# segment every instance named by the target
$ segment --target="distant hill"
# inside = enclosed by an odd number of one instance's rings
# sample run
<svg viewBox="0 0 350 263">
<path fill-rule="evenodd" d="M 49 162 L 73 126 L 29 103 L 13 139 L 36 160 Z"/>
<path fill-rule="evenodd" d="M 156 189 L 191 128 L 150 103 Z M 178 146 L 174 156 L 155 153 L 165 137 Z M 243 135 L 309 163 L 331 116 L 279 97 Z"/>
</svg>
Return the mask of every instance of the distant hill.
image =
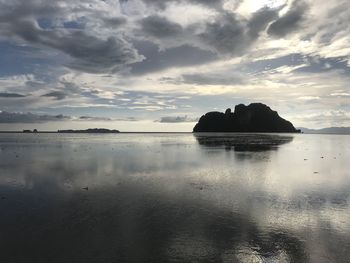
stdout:
<svg viewBox="0 0 350 263">
<path fill-rule="evenodd" d="M 202 116 L 194 128 L 192 132 L 262 132 L 294 133 L 301 132 L 295 128 L 292 123 L 280 117 L 276 111 L 274 111 L 266 105 L 261 103 L 253 103 L 247 106 L 240 104 L 236 106 L 234 111 L 232 114 L 231 109 L 227 109 L 225 113 L 217 112 L 210 112 Z"/>
<path fill-rule="evenodd" d="M 119 133 L 119 131 L 117 130 L 113 130 L 98 128 L 93 128 L 95 129 L 78 130 L 58 130 L 58 133 Z"/>
<path fill-rule="evenodd" d="M 300 129 L 303 133 L 310 134 L 350 134 L 350 127 L 328 127 L 330 128 L 316 129 L 300 128 Z"/>
</svg>

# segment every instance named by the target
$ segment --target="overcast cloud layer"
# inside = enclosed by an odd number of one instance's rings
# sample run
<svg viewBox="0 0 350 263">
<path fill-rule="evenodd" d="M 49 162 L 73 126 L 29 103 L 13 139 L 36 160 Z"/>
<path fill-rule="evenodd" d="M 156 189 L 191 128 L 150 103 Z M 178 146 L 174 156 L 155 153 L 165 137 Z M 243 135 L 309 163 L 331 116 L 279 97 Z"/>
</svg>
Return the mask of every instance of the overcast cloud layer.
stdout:
<svg viewBox="0 0 350 263">
<path fill-rule="evenodd" d="M 13 123 L 27 123 L 34 122 L 47 123 L 47 129 L 51 129 L 51 121 L 76 122 L 82 115 L 85 122 L 114 120 L 115 128 L 127 130 L 154 130 L 169 124 L 173 130 L 191 131 L 195 121 L 207 111 L 218 110 L 222 111 L 239 103 L 264 102 L 297 125 L 312 128 L 332 126 L 350 126 L 350 87 L 349 83 L 350 27 L 350 2 L 345 0 L 330 0 L 325 3 L 314 0 L 147 0 L 89 0 L 85 1 L 69 0 L 0 0 L 0 61 L 2 65 L 0 72 L 0 128 L 10 129 Z"/>
</svg>

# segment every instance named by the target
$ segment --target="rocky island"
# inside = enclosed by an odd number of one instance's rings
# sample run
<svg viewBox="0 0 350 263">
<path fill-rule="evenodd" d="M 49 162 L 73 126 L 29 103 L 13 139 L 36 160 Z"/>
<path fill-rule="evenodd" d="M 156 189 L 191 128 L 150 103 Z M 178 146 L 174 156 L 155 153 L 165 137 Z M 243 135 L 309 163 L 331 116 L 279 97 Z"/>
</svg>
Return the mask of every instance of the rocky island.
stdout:
<svg viewBox="0 0 350 263">
<path fill-rule="evenodd" d="M 240 104 L 236 106 L 234 111 L 232 114 L 231 109 L 227 109 L 225 113 L 219 112 L 210 112 L 202 116 L 194 128 L 192 132 L 259 132 L 268 133 L 266 132 L 275 133 L 300 133 L 300 131 L 295 128 L 292 123 L 280 117 L 276 111 L 274 111 L 266 105 L 261 103 L 253 103 L 247 106 Z"/>
</svg>

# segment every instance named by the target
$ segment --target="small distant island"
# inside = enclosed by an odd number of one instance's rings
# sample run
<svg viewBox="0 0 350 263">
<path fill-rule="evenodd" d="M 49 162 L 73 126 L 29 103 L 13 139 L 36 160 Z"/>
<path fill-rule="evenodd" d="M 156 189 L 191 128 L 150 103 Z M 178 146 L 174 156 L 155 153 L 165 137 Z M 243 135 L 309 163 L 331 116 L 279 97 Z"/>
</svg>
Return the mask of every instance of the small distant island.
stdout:
<svg viewBox="0 0 350 263">
<path fill-rule="evenodd" d="M 38 130 L 36 129 L 32 130 L 23 130 L 23 133 L 38 133 Z"/>
<path fill-rule="evenodd" d="M 105 133 L 103 134 L 112 133 L 120 133 L 120 131 L 118 130 L 112 130 L 100 128 L 92 128 L 94 129 L 78 130 L 58 130 L 58 133 Z"/>
<path fill-rule="evenodd" d="M 230 109 L 227 109 L 225 113 L 219 112 L 210 112 L 203 115 L 195 126 L 192 132 L 246 132 L 279 133 L 300 133 L 301 131 L 295 128 L 292 123 L 280 117 L 276 111 L 274 111 L 266 105 L 261 103 L 253 103 L 247 106 L 243 104 L 236 105 L 233 114 Z"/>
</svg>

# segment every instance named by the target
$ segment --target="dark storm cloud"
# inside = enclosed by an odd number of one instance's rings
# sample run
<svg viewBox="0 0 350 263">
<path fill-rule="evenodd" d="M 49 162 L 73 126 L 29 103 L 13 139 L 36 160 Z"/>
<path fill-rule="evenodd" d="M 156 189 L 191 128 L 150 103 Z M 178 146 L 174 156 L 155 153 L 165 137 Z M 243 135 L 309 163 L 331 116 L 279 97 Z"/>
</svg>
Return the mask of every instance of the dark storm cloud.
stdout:
<svg viewBox="0 0 350 263">
<path fill-rule="evenodd" d="M 74 28 L 54 28 L 48 27 L 44 29 L 39 26 L 37 19 L 41 17 L 49 17 L 50 14 L 53 19 L 65 12 L 73 10 L 64 10 L 61 0 L 56 5 L 54 1 L 43 2 L 30 0 L 23 3 L 15 1 L 9 4 L 1 3 L 4 8 L 0 12 L 0 22 L 1 26 L 0 31 L 3 35 L 14 38 L 20 38 L 34 45 L 52 48 L 60 51 L 70 56 L 74 60 L 68 66 L 75 69 L 91 73 L 108 72 L 114 72 L 125 69 L 125 66 L 142 60 L 143 59 L 132 46 L 132 44 L 127 41 L 120 35 L 112 35 L 104 37 L 100 37 L 85 30 L 81 30 Z M 101 21 L 111 24 L 123 24 L 123 19 L 114 18 L 109 19 L 101 17 Z M 74 9 L 74 2 L 70 8 Z"/>
<path fill-rule="evenodd" d="M 0 12 L 0 34 L 15 39 L 19 38 L 36 47 L 47 47 L 62 52 L 67 55 L 64 60 L 67 67 L 81 71 L 91 73 L 114 73 L 131 69 L 132 73 L 139 72 L 145 73 L 172 67 L 202 64 L 220 57 L 227 57 L 243 55 L 256 41 L 269 24 L 276 19 L 279 10 L 266 8 L 259 10 L 248 20 L 239 15 L 227 10 L 223 10 L 223 1 L 215 0 L 141 0 L 149 7 L 165 8 L 169 3 L 190 4 L 196 4 L 221 10 L 208 21 L 203 21 L 184 26 L 170 20 L 165 13 L 161 15 L 151 12 L 142 19 L 130 19 L 122 14 L 109 16 L 102 12 L 98 7 L 112 3 L 89 0 L 84 4 L 78 1 L 45 1 L 41 0 L 11 1 L 0 0 L 1 4 L 4 8 Z M 289 30 L 297 21 L 303 6 L 298 0 L 287 14 L 274 22 L 270 28 L 271 34 L 276 35 Z M 152 42 L 162 51 L 152 52 L 142 52 L 149 47 L 146 42 Z M 56 20 L 60 21 L 61 27 L 55 25 Z M 124 5 L 133 1 L 122 0 Z M 121 32 L 113 30 L 117 28 L 122 28 Z M 147 57 L 146 63 L 141 62 Z M 140 43 L 146 43 L 144 48 Z M 133 45 L 138 41 L 138 46 Z M 193 53 L 187 52 L 192 49 Z M 104 31 L 103 35 L 98 33 Z M 68 58 L 72 59 L 67 63 Z"/>
<path fill-rule="evenodd" d="M 212 22 L 208 22 L 205 26 L 205 31 L 199 34 L 199 39 L 220 54 L 227 54 L 240 53 L 246 46 L 245 26 L 243 22 L 236 18 L 234 14 L 229 13 L 225 13 L 224 15 L 218 16 L 216 20 Z"/>
<path fill-rule="evenodd" d="M 204 32 L 203 32 L 198 35 L 199 39 L 199 43 L 204 43 L 211 49 L 215 51 L 220 55 L 238 56 L 243 54 L 258 38 L 262 32 L 266 29 L 267 25 L 277 17 L 278 10 L 265 8 L 265 9 L 260 10 L 253 14 L 250 20 L 245 20 L 233 13 L 229 12 L 222 12 L 214 21 L 206 23 Z"/>
<path fill-rule="evenodd" d="M 180 123 L 193 122 L 197 122 L 198 120 L 198 118 L 191 118 L 187 116 L 165 116 L 167 117 L 163 117 L 158 121 L 155 122 L 166 123 Z"/>
<path fill-rule="evenodd" d="M 216 8 L 221 8 L 222 6 L 222 0 L 142 0 L 147 6 L 151 6 L 155 7 L 159 9 L 165 9 L 169 3 L 182 3 L 197 4 L 202 5 L 207 7 Z M 120 0 L 122 2 L 128 2 L 128 0 Z"/>
<path fill-rule="evenodd" d="M 2 7 L 0 13 L 1 14 L 0 21 L 4 21 L 9 20 L 14 21 L 18 19 L 22 19 L 30 16 L 34 17 L 38 16 L 45 17 L 55 16 L 63 13 L 64 11 L 62 8 L 62 1 L 42 0 L 28 0 L 24 1 L 18 0 L 9 1 L 5 0 L 1 0 L 0 3 Z"/>
<path fill-rule="evenodd" d="M 70 68 L 89 73 L 101 73 L 130 72 L 135 75 L 149 73 L 170 68 L 197 65 L 220 59 L 244 55 L 257 41 L 261 33 L 265 31 L 270 23 L 269 34 L 276 36 L 283 36 L 296 27 L 303 16 L 305 4 L 300 1 L 295 1 L 289 11 L 283 16 L 278 18 L 279 9 L 263 8 L 255 13 L 248 19 L 231 11 L 223 10 L 223 1 L 215 0 L 141 0 L 146 4 L 146 8 L 153 6 L 159 8 L 165 8 L 169 3 L 188 4 L 196 4 L 216 9 L 220 6 L 220 11 L 206 21 L 201 21 L 185 26 L 169 19 L 165 13 L 157 14 L 151 8 L 149 13 L 141 19 L 130 19 L 122 14 L 109 16 L 102 12 L 96 6 L 111 4 L 107 1 L 88 0 L 86 4 L 73 0 L 69 2 L 59 0 L 55 1 L 34 0 L 20 1 L 8 1 L 0 0 L 0 4 L 5 8 L 0 10 L 0 34 L 16 40 L 19 38 L 36 47 L 47 47 L 61 52 L 67 55 L 59 58 L 59 64 L 64 64 Z M 60 100 L 66 98 L 67 92 L 62 93 L 50 92 L 43 97 L 51 97 Z M 55 26 L 54 20 L 59 20 L 63 27 Z M 120 0 L 125 5 L 134 1 Z M 112 31 L 116 28 L 122 28 L 122 31 Z M 99 29 L 105 33 L 99 35 Z"/>
<path fill-rule="evenodd" d="M 183 30 L 181 26 L 178 24 L 170 21 L 165 17 L 160 16 L 156 15 L 152 15 L 142 19 L 139 23 L 140 23 L 142 32 L 146 34 L 147 35 L 153 36 L 158 38 L 175 37 L 180 34 L 181 34 Z"/>
<path fill-rule="evenodd" d="M 202 50 L 198 48 L 186 45 L 181 46 L 168 49 L 160 51 L 157 45 L 156 45 L 151 42 L 142 41 L 134 44 L 138 49 L 140 53 L 147 58 L 141 62 L 131 65 L 131 73 L 139 75 L 141 74 L 145 74 L 174 67 L 183 67 L 197 65 L 209 62 L 218 59 L 216 55 L 210 51 Z"/>
<path fill-rule="evenodd" d="M 42 97 L 51 97 L 55 99 L 56 100 L 62 100 L 66 98 L 67 96 L 67 94 L 61 91 L 55 91 L 42 95 Z"/>
<path fill-rule="evenodd" d="M 6 93 L 6 92 L 4 93 L 0 92 L 0 98 L 21 98 L 26 97 L 26 96 L 22 94 L 12 93 Z"/>
<path fill-rule="evenodd" d="M 300 0 L 295 0 L 292 5 L 289 11 L 277 20 L 270 25 L 268 29 L 268 34 L 269 34 L 276 37 L 283 37 L 294 31 L 300 27 L 300 24 L 303 20 L 305 16 L 306 11 L 308 10 L 308 6 L 304 1 Z"/>
<path fill-rule="evenodd" d="M 61 51 L 71 56 L 74 60 L 68 65 L 72 68 L 92 73 L 107 72 L 115 72 L 124 68 L 123 66 L 137 62 L 141 60 L 141 58 L 131 44 L 121 38 L 115 37 L 110 37 L 107 39 L 101 39 L 94 36 L 91 36 L 82 31 L 49 31 L 40 29 L 34 21 L 26 21 L 14 25 L 12 28 L 12 33 L 34 44 L 38 44 L 47 46 Z"/>
<path fill-rule="evenodd" d="M 259 10 L 253 14 L 249 22 L 248 23 L 248 29 L 249 35 L 253 38 L 257 38 L 262 31 L 264 31 L 269 23 L 274 20 L 278 17 L 278 10 L 276 9 L 264 8 L 260 10 Z"/>
<path fill-rule="evenodd" d="M 165 17 L 156 15 L 151 15 L 138 21 L 138 37 L 149 42 L 157 43 L 163 50 L 175 47 L 185 46 L 189 46 L 212 52 L 219 56 L 235 56 L 242 55 L 259 37 L 261 33 L 265 30 L 269 23 L 275 20 L 278 16 L 278 9 L 273 9 L 265 8 L 253 14 L 250 20 L 245 19 L 232 12 L 226 11 L 222 11 L 209 22 L 198 22 L 184 27 L 172 21 Z M 146 59 L 149 56 L 145 55 Z"/>
<path fill-rule="evenodd" d="M 4 111 L 0 111 L 0 123 L 41 123 L 55 121 L 64 121 L 72 119 L 70 118 L 72 117 L 61 115 L 40 115 L 32 113 L 12 113 Z"/>
<path fill-rule="evenodd" d="M 127 23 L 127 22 L 126 18 L 122 17 L 115 17 L 111 18 L 105 18 L 103 19 L 105 26 L 113 28 L 121 26 Z"/>
</svg>

